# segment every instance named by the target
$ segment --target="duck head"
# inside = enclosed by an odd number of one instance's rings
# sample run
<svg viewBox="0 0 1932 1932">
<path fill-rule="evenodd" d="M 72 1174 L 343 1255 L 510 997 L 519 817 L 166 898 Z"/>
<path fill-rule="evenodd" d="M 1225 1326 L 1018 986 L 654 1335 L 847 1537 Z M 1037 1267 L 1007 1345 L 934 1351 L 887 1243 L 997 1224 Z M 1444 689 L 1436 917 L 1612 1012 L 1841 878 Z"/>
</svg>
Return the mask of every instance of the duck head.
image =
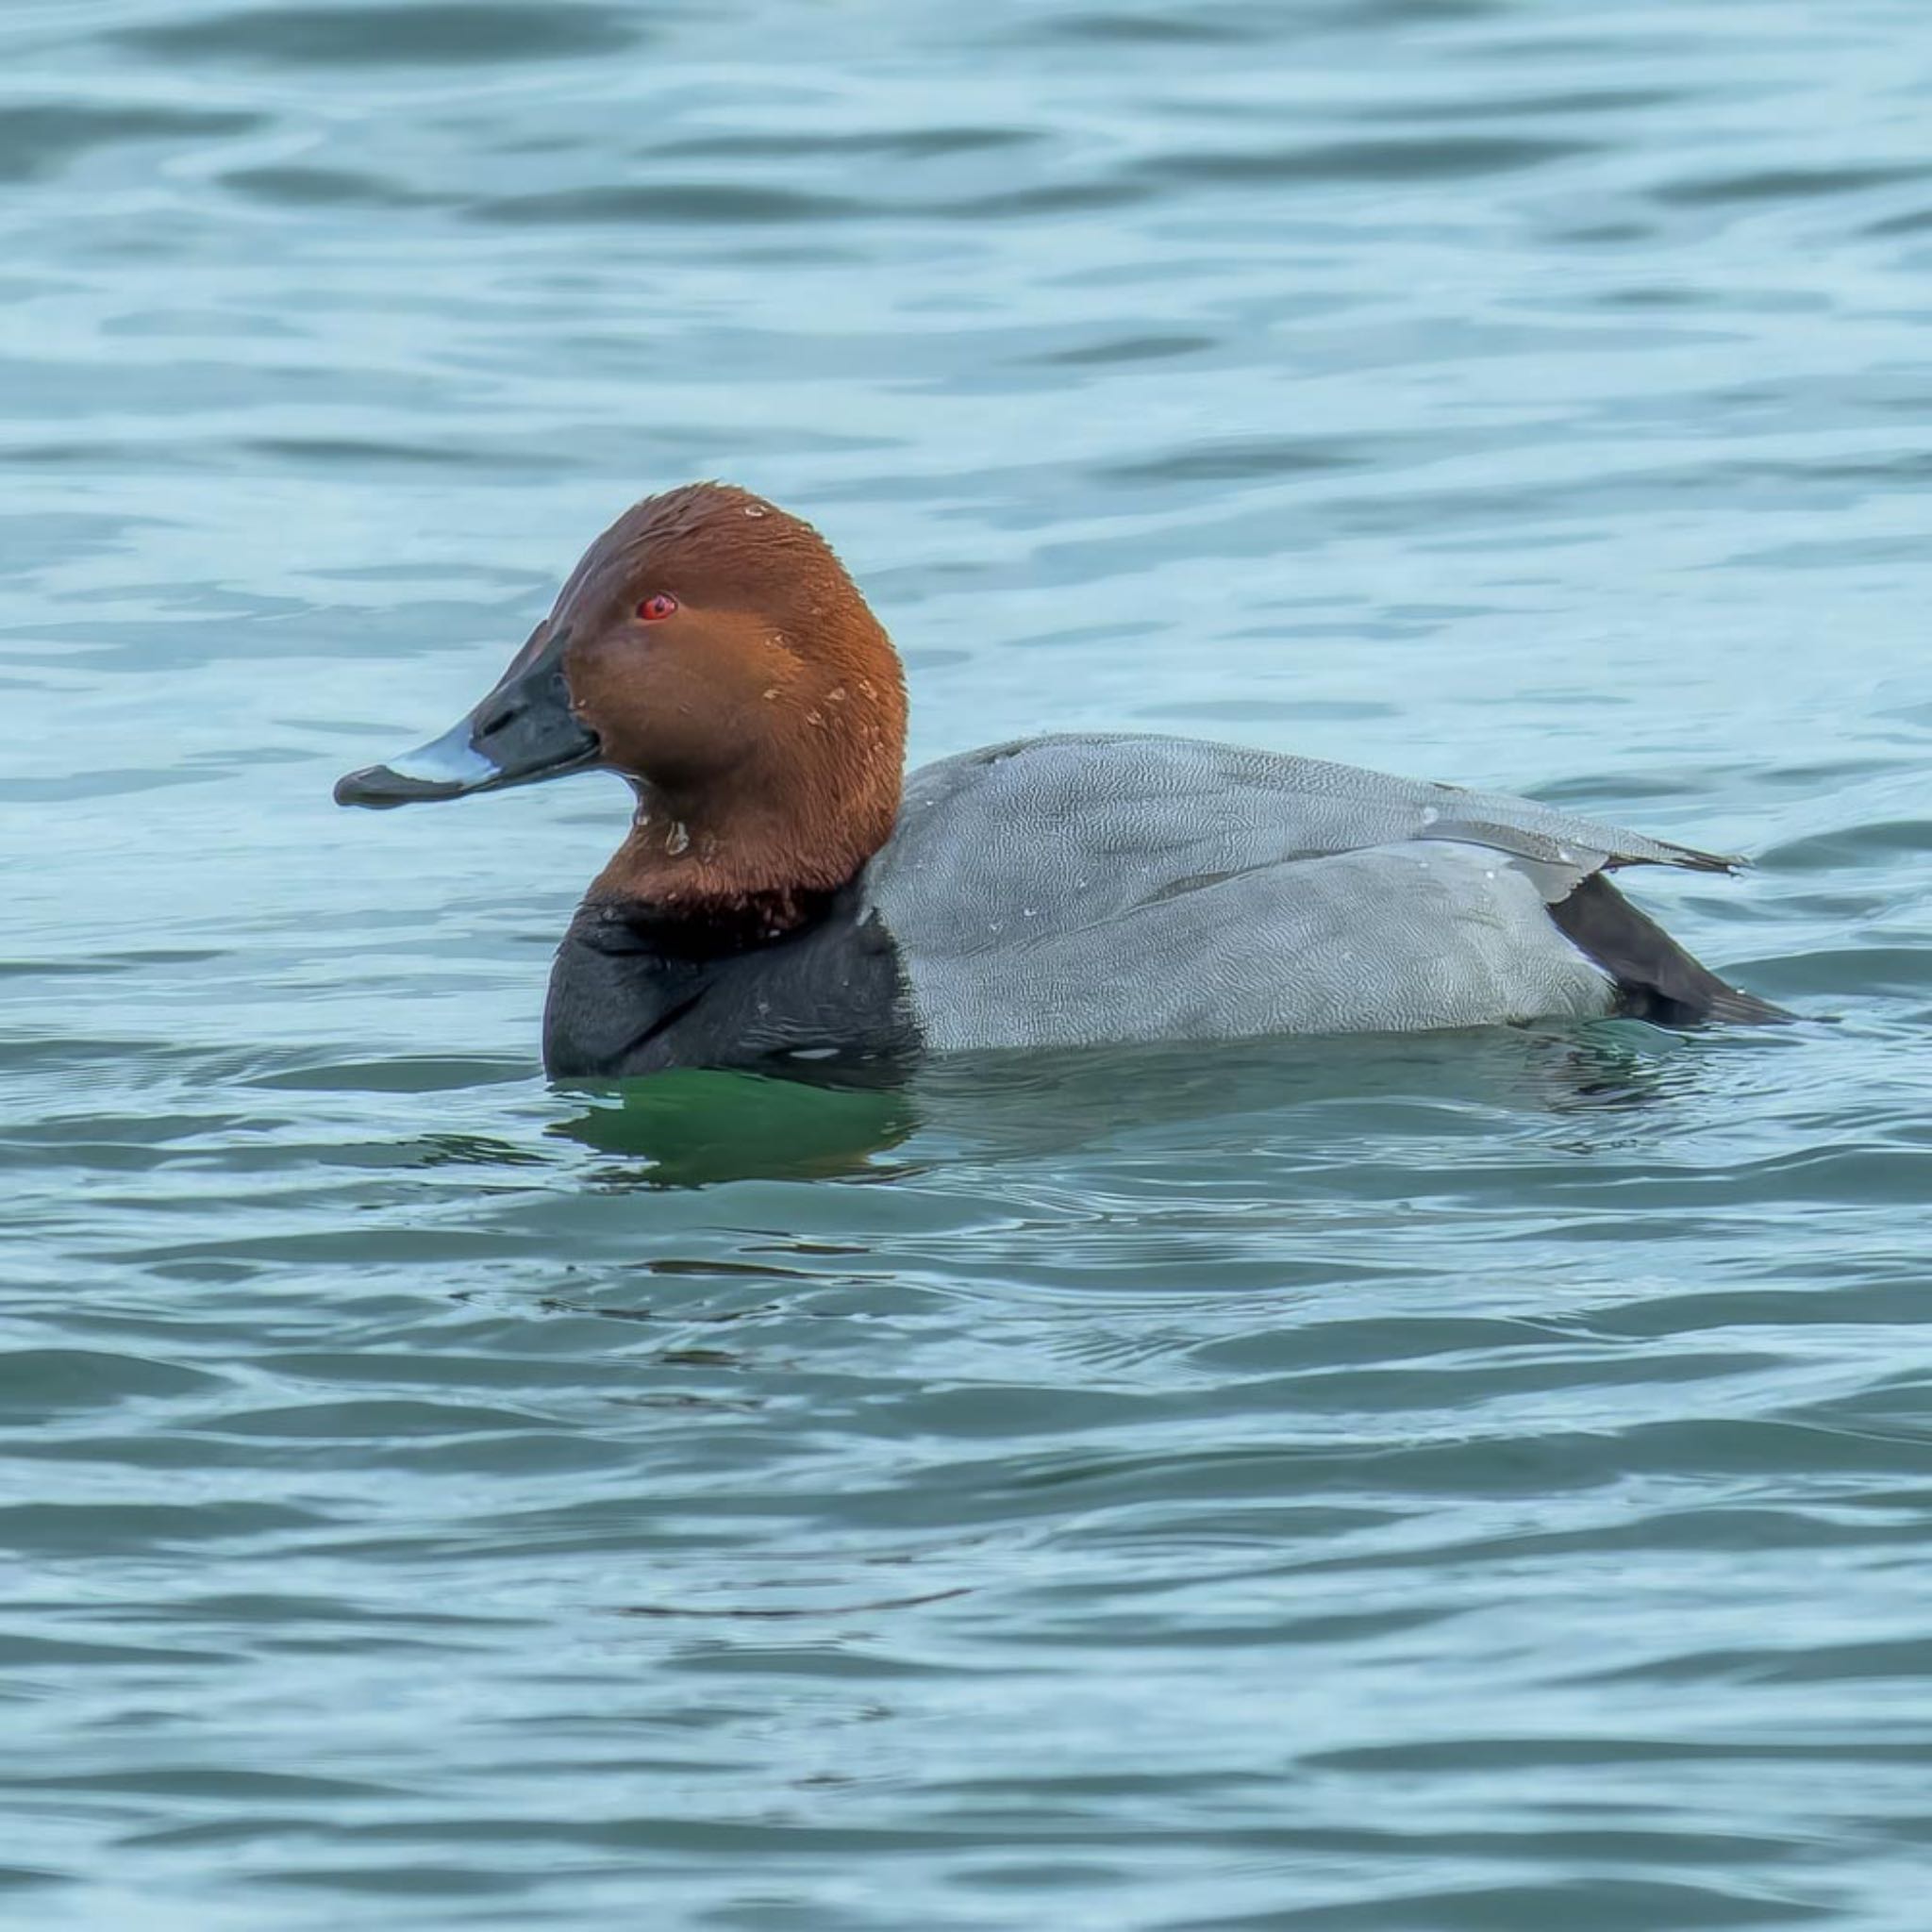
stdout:
<svg viewBox="0 0 1932 1932">
<path fill-rule="evenodd" d="M 448 732 L 403 757 L 344 775 L 334 788 L 337 803 L 379 808 L 462 796 L 596 769 L 617 772 L 631 784 L 637 804 L 629 835 L 591 890 L 591 899 L 632 902 L 673 916 L 755 909 L 777 927 L 794 922 L 812 896 L 842 886 L 890 836 L 899 803 L 906 716 L 904 678 L 891 641 L 830 548 L 810 525 L 743 490 L 699 483 L 638 503 L 592 544 L 496 686 Z"/>
</svg>

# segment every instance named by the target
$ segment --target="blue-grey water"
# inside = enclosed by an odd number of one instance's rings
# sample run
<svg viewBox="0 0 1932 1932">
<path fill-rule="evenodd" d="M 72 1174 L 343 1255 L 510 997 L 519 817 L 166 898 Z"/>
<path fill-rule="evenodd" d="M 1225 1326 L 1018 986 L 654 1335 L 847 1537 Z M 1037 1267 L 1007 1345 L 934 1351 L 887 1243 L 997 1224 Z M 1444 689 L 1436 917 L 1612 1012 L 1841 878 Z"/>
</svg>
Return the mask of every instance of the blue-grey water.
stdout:
<svg viewBox="0 0 1932 1932">
<path fill-rule="evenodd" d="M 1636 1932 L 1798 1925 L 1920 1932 L 1932 1921 L 1932 19 L 1920 0 L 989 0 L 989 4 L 11 0 L 0 23 L 0 1918 L 32 1928 L 690 1927 L 760 1932 Z M 617 1094 L 547 1088 L 535 1049 L 549 949 L 625 814 L 608 777 L 389 817 L 335 811 L 332 776 L 441 728 L 491 682 L 587 539 L 637 494 L 707 474 L 744 481 L 821 523 L 906 649 L 921 758 L 1044 727 L 1175 729 L 1518 790 L 1760 860 L 1741 881 L 1633 874 L 1630 890 L 1717 966 L 1811 1020 L 1783 1032 L 1675 1037 L 1633 1024 L 948 1065 L 895 1094 L 681 1076 Z"/>
</svg>

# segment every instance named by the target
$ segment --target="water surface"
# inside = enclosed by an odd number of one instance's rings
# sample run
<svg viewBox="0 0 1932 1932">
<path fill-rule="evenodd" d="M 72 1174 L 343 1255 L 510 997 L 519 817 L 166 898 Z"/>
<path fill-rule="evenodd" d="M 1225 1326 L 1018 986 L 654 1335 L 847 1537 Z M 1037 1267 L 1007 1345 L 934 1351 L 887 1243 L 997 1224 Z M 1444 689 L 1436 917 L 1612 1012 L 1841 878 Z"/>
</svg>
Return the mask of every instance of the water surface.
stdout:
<svg viewBox="0 0 1932 1932">
<path fill-rule="evenodd" d="M 1094 1932 L 1629 1932 L 1798 1925 L 1922 1932 L 1932 1809 L 1932 1085 L 1923 1050 L 1932 1002 L 1932 26 L 1908 0 L 1626 7 L 1498 0 L 817 6 L 16 0 L 0 29 L 1 1140 L 6 1150 L 0 1913 L 35 1927 L 1094 1928 Z M 742 480 L 824 525 L 906 649 L 921 758 L 1038 728 L 1181 729 L 1535 794 L 1762 861 L 1747 880 L 1643 876 L 1632 890 L 1713 964 L 1818 1022 L 1776 1035 L 1672 1037 L 1635 1025 L 947 1065 L 894 1094 L 680 1076 L 621 1096 L 548 1090 L 535 1050 L 549 948 L 624 818 L 608 777 L 389 818 L 334 811 L 331 778 L 442 727 L 491 682 L 585 541 L 635 495 L 703 474 Z"/>
</svg>

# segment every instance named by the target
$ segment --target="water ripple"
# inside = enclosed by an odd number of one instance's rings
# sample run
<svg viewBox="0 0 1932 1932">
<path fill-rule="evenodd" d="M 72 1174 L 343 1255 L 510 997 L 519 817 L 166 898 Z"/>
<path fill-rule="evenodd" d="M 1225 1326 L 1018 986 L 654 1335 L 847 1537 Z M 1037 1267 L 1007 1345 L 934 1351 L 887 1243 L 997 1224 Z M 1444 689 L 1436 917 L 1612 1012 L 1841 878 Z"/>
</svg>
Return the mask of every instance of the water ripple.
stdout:
<svg viewBox="0 0 1932 1932">
<path fill-rule="evenodd" d="M 308 70 L 390 65 L 516 62 L 610 55 L 636 44 L 644 35 L 633 9 L 573 0 L 548 0 L 541 7 L 486 0 L 415 0 L 415 4 L 324 8 L 293 6 L 208 13 L 117 28 L 108 37 L 123 46 L 171 59 L 226 59 Z"/>
<path fill-rule="evenodd" d="M 1926 1025 L 1932 1019 L 1923 95 L 1909 8 L 1391 0 L 881 9 L 431 0 L 385 7 L 25 0 L 0 25 L 12 105 L 0 117 L 0 465 L 7 466 L 0 1134 L 8 1193 L 0 1357 L 8 1890 L 47 1926 L 600 1925 L 876 1928 L 1687 1927 L 1802 1923 L 1921 1932 L 1932 1497 Z M 627 808 L 603 780 L 378 823 L 332 811 L 333 774 L 448 722 L 493 680 L 587 534 L 641 491 L 695 473 L 738 476 L 819 517 L 908 650 L 919 758 L 1049 727 L 1196 731 L 1537 796 L 1758 859 L 1736 883 L 1628 874 L 1629 893 L 1705 956 L 1807 1018 L 1772 1039 L 1601 1027 L 959 1061 L 883 1092 L 689 1075 L 618 1093 L 549 1091 L 535 1059 L 548 953 Z"/>
</svg>

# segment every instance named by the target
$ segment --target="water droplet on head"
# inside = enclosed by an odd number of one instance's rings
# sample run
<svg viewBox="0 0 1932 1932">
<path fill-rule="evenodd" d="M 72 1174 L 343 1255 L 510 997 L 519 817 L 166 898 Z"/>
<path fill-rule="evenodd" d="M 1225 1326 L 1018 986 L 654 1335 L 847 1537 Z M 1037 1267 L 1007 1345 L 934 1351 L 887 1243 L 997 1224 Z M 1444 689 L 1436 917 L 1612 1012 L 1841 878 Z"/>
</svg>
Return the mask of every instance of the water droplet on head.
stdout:
<svg viewBox="0 0 1932 1932">
<path fill-rule="evenodd" d="M 673 822 L 665 839 L 665 851 L 672 856 L 681 856 L 689 848 L 691 841 L 687 827 L 682 823 Z"/>
<path fill-rule="evenodd" d="M 1432 807 L 1425 807 L 1421 813 L 1422 823 L 1425 825 L 1431 825 L 1438 822 L 1441 816 L 1439 810 Z"/>
<path fill-rule="evenodd" d="M 743 507 L 743 512 L 746 517 L 754 519 L 761 519 L 767 514 L 764 506 L 749 504 Z"/>
</svg>

